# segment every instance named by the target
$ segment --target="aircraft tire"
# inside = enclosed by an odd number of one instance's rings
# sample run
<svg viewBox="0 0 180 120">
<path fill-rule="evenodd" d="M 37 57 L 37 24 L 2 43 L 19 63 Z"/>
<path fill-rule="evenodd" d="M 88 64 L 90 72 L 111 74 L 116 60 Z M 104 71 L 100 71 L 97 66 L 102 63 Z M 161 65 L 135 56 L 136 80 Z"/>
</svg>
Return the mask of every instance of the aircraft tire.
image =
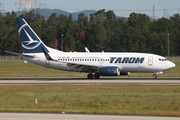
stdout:
<svg viewBox="0 0 180 120">
<path fill-rule="evenodd" d="M 87 77 L 89 79 L 93 79 L 93 74 L 88 74 Z"/>
<path fill-rule="evenodd" d="M 153 76 L 153 79 L 156 79 L 157 77 L 157 75 L 155 73 Z"/>
<path fill-rule="evenodd" d="M 97 71 L 94 75 L 95 80 L 96 79 L 99 79 L 100 75 Z"/>
</svg>

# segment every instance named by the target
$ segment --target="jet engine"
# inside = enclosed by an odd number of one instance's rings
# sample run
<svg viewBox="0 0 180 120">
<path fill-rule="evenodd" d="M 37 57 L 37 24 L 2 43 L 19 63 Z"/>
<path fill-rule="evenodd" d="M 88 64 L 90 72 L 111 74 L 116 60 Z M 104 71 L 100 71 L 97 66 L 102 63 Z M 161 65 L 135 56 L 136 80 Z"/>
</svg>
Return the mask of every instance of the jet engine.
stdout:
<svg viewBox="0 0 180 120">
<path fill-rule="evenodd" d="M 110 66 L 106 67 L 103 67 L 99 68 L 99 74 L 103 76 L 119 76 L 120 74 L 120 68 L 119 68 L 115 66 Z"/>
</svg>

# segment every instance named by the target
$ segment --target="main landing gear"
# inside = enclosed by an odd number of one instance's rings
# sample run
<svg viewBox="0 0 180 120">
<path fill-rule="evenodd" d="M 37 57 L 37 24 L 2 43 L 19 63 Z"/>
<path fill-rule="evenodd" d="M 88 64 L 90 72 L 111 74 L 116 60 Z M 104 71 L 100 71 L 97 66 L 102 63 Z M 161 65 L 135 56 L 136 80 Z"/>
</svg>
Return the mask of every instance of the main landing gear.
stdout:
<svg viewBox="0 0 180 120">
<path fill-rule="evenodd" d="M 99 79 L 100 75 L 97 71 L 94 75 L 91 73 L 87 75 L 88 80 L 89 79 L 94 79 L 92 78 Z"/>
</svg>

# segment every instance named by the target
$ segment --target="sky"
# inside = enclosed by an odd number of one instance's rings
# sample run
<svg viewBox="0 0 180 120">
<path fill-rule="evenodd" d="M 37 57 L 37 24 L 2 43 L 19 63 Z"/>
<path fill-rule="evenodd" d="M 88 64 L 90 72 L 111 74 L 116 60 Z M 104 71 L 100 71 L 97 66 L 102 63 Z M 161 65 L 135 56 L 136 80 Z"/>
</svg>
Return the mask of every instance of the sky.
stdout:
<svg viewBox="0 0 180 120">
<path fill-rule="evenodd" d="M 151 17 L 159 18 L 164 17 L 168 17 L 178 13 L 180 13 L 180 0 L 37 0 L 35 1 L 42 4 L 32 5 L 30 6 L 33 8 L 42 8 L 59 9 L 72 13 L 72 12 L 76 12 L 84 10 L 96 10 L 105 9 L 106 11 L 111 10 L 113 10 L 116 15 L 120 16 L 127 17 L 133 12 L 145 14 L 149 15 Z M 24 0 L 0 0 L 0 9 L 1 11 L 4 7 L 4 10 L 11 12 L 12 11 L 24 10 L 22 9 L 25 8 L 25 5 L 15 4 L 21 1 L 26 1 Z M 153 5 L 154 7 L 154 13 L 153 10 Z M 34 1 L 36 0 L 32 0 L 30 1 Z"/>
</svg>

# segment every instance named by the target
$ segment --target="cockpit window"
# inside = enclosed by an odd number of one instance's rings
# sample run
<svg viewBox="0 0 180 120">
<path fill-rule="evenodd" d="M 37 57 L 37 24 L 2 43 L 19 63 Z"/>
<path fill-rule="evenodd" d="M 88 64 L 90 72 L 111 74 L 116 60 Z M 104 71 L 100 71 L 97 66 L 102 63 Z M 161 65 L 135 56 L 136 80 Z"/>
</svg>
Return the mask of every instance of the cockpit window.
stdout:
<svg viewBox="0 0 180 120">
<path fill-rule="evenodd" d="M 167 59 L 159 59 L 159 61 L 167 61 Z"/>
</svg>

